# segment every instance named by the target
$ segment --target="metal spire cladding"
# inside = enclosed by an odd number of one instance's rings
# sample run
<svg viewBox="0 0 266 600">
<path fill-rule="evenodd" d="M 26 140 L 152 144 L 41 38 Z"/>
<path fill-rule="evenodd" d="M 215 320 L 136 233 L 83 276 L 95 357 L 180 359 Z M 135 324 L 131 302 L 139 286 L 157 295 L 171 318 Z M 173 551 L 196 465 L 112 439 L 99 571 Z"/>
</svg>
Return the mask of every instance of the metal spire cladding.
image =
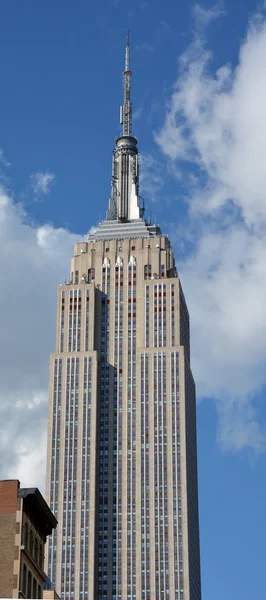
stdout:
<svg viewBox="0 0 266 600">
<path fill-rule="evenodd" d="M 123 124 L 123 136 L 131 135 L 132 131 L 132 105 L 130 99 L 131 77 L 132 73 L 129 66 L 130 64 L 130 54 L 129 33 L 129 29 L 127 33 L 125 56 L 125 69 L 123 74 L 124 82 L 124 104 L 120 108 L 120 124 Z"/>
<path fill-rule="evenodd" d="M 120 108 L 120 122 L 123 126 L 123 131 L 121 136 L 117 139 L 113 153 L 112 174 L 112 185 L 108 211 L 106 217 L 108 221 L 113 220 L 124 222 L 141 219 L 144 210 L 140 208 L 139 195 L 139 167 L 137 143 L 137 139 L 132 134 L 132 107 L 130 99 L 131 77 L 132 73 L 129 67 L 130 54 L 129 37 L 129 31 L 127 35 L 125 53 L 125 69 L 123 73 L 124 83 L 124 104 Z"/>
</svg>

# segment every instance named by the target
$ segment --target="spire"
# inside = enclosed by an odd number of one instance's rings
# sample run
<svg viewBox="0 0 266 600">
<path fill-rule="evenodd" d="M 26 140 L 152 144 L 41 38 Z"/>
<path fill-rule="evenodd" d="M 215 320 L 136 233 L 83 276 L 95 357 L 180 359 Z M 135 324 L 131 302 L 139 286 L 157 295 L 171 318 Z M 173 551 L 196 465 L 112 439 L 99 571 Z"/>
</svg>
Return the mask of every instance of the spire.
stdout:
<svg viewBox="0 0 266 600">
<path fill-rule="evenodd" d="M 127 34 L 125 52 L 125 69 L 123 73 L 124 81 L 124 104 L 120 108 L 120 122 L 123 126 L 123 131 L 121 136 L 117 138 L 113 153 L 112 174 L 112 183 L 111 196 L 109 202 L 109 207 L 107 213 L 107 220 L 117 220 L 121 222 L 125 222 L 142 219 L 144 210 L 140 208 L 139 187 L 139 167 L 137 143 L 137 139 L 132 134 L 132 108 L 130 100 L 130 85 L 131 81 L 130 60 L 129 31 Z"/>
<path fill-rule="evenodd" d="M 132 106 L 130 100 L 131 77 L 132 73 L 130 70 L 130 54 L 129 33 L 129 29 L 127 33 L 125 52 L 125 69 L 123 73 L 124 87 L 124 104 L 120 108 L 120 123 L 123 124 L 123 136 L 131 136 L 132 128 Z"/>
</svg>

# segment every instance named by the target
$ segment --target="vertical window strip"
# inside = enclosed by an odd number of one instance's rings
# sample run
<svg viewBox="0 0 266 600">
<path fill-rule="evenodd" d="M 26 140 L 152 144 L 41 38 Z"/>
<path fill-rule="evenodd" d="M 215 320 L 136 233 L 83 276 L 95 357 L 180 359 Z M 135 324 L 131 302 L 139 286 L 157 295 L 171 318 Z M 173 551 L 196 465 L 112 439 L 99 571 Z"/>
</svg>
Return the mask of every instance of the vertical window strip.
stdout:
<svg viewBox="0 0 266 600">
<path fill-rule="evenodd" d="M 90 303 L 89 305 L 90 299 L 90 293 L 88 289 L 86 291 L 86 300 L 85 305 L 86 303 L 85 310 L 85 324 L 86 322 L 85 329 L 85 351 L 87 352 L 89 348 L 89 313 Z"/>
<path fill-rule="evenodd" d="M 144 354 L 141 354 L 141 580 L 142 600 L 146 600 L 146 553 L 145 540 L 146 536 L 145 517 L 145 446 L 146 442 L 145 435 L 145 371 Z"/>
<path fill-rule="evenodd" d="M 149 290 L 149 286 L 147 285 L 145 289 L 145 347 L 147 348 L 149 347 L 150 329 L 150 303 Z"/>
<path fill-rule="evenodd" d="M 149 496 L 150 492 L 149 487 L 149 375 L 148 371 L 149 365 L 149 354 L 142 354 L 141 357 L 141 571 L 142 593 L 142 600 L 148 600 L 150 593 L 150 548 L 149 503 Z"/>
<path fill-rule="evenodd" d="M 64 473 L 64 499 L 63 522 L 62 553 L 62 562 L 61 577 L 62 591 L 65 597 L 74 593 L 75 579 L 75 541 L 76 519 L 76 489 L 77 467 L 78 418 L 79 375 L 79 358 L 72 358 L 67 360 L 66 402 L 65 442 Z"/>
<path fill-rule="evenodd" d="M 53 398 L 53 414 L 52 439 L 51 477 L 50 502 L 51 509 L 56 517 L 58 514 L 58 494 L 59 472 L 60 448 L 60 433 L 61 411 L 61 399 L 62 359 L 55 359 L 54 364 L 54 375 Z M 54 530 L 50 538 L 48 554 L 48 569 L 49 575 L 52 581 L 55 581 L 56 577 L 56 559 L 57 537 L 57 530 Z"/>
<path fill-rule="evenodd" d="M 164 493 L 163 482 L 163 471 L 164 467 L 163 458 L 164 453 L 163 448 L 164 439 L 163 434 L 164 430 L 163 415 L 163 383 L 162 356 L 160 352 L 158 358 L 158 424 L 159 433 L 158 437 L 159 441 L 158 447 L 159 457 L 158 481 L 159 515 L 159 522 L 158 526 L 159 532 L 159 553 L 160 585 L 160 599 L 164 600 L 165 596 L 165 580 L 164 557 L 164 549 L 165 551 L 164 543 L 164 504 L 163 497 Z"/>
<path fill-rule="evenodd" d="M 153 287 L 153 347 L 165 347 L 167 344 L 167 326 L 166 303 L 166 284 L 155 284 Z"/>
<path fill-rule="evenodd" d="M 164 284 L 161 285 L 162 291 L 162 309 L 163 329 L 163 336 L 162 334 L 163 347 L 166 347 L 167 345 L 167 323 L 166 304 L 166 285 Z"/>
<path fill-rule="evenodd" d="M 71 352 L 80 351 L 81 322 L 81 314 L 82 292 L 80 289 L 70 290 L 69 309 L 69 321 L 68 344 L 68 351 Z"/>
<path fill-rule="evenodd" d="M 167 362 L 166 353 L 155 353 L 153 361 L 153 377 L 154 399 L 154 485 L 155 483 L 154 512 L 155 544 L 155 589 L 156 597 L 160 600 L 166 600 L 169 596 L 169 563 L 168 540 L 168 490 L 167 467 L 167 382 L 166 378 Z"/>
<path fill-rule="evenodd" d="M 161 587 L 159 561 L 159 499 L 158 501 L 159 488 L 159 428 L 158 393 L 159 382 L 158 363 L 158 354 L 156 353 L 153 358 L 153 383 L 154 405 L 154 521 L 155 543 L 155 588 L 156 600 L 160 600 L 160 593 Z"/>
<path fill-rule="evenodd" d="M 157 301 L 158 325 L 158 347 L 161 347 L 162 345 L 162 307 L 161 302 L 162 298 L 161 297 L 161 292 L 162 286 L 159 284 L 157 287 L 158 291 L 157 296 Z"/>
<path fill-rule="evenodd" d="M 60 312 L 59 318 L 60 320 L 60 342 L 59 340 L 60 346 L 60 352 L 63 352 L 64 350 L 64 341 L 65 321 L 65 291 L 62 291 L 61 295 Z"/>
<path fill-rule="evenodd" d="M 101 318 L 101 352 L 100 375 L 100 449 L 99 472 L 99 497 L 98 520 L 98 534 L 99 538 L 98 551 L 98 600 L 107 599 L 107 550 L 105 547 L 108 543 L 108 478 L 109 434 L 109 337 L 110 333 L 109 328 L 110 274 L 110 265 L 102 267 L 102 295 Z"/>
<path fill-rule="evenodd" d="M 68 331 L 68 351 L 70 352 L 72 351 L 73 339 L 73 318 L 74 304 L 73 299 L 74 301 L 73 294 L 73 290 L 70 290 L 69 301 L 69 312 Z"/>
<path fill-rule="evenodd" d="M 158 346 L 158 310 L 157 299 L 158 301 L 157 294 L 157 285 L 156 283 L 153 287 L 153 346 L 154 348 Z"/>
<path fill-rule="evenodd" d="M 72 359 L 68 358 L 67 361 L 66 388 L 66 404 L 65 427 L 65 438 L 64 461 L 64 488 L 63 505 L 62 550 L 61 586 L 61 595 L 66 596 L 67 579 L 66 566 L 67 544 L 66 545 L 67 535 L 67 512 L 68 502 L 71 501 L 70 481 L 69 472 L 70 467 L 69 462 L 70 452 L 69 445 L 70 409 L 71 387 L 71 365 Z M 70 297 L 74 293 L 70 290 Z"/>
<path fill-rule="evenodd" d="M 168 541 L 168 489 L 167 444 L 167 390 L 166 369 L 167 363 L 166 354 L 163 352 L 162 387 L 162 399 L 163 435 L 162 445 L 163 453 L 163 468 L 162 472 L 163 478 L 162 484 L 163 496 L 162 495 L 163 503 L 163 519 L 164 523 L 163 532 L 164 564 L 163 563 L 164 578 L 164 594 L 168 595 L 170 591 L 169 588 L 169 564 Z"/>
<path fill-rule="evenodd" d="M 114 326 L 114 356 L 113 393 L 113 496 L 112 519 L 112 597 L 116 597 L 116 593 L 118 596 L 118 581 L 116 569 L 116 564 L 118 568 L 118 540 L 119 536 L 118 525 L 118 488 L 118 481 L 119 475 L 117 470 L 118 460 L 118 442 L 117 438 L 118 422 L 118 410 L 117 410 L 119 402 L 118 382 L 119 376 L 119 335 L 120 331 L 119 322 L 119 304 L 120 278 L 119 267 L 115 266 L 115 273 L 114 300 L 115 311 Z"/>
<path fill-rule="evenodd" d="M 88 269 L 88 283 L 90 283 L 94 281 L 95 279 L 95 268 L 92 267 Z"/>
<path fill-rule="evenodd" d="M 123 376 L 119 374 L 119 391 L 118 414 L 118 438 L 119 442 L 118 449 L 118 488 L 117 492 L 118 498 L 118 599 L 122 600 L 122 494 L 123 490 L 122 479 L 122 444 L 123 422 L 123 413 L 122 409 L 123 405 Z M 121 339 L 119 339 L 119 365 L 123 365 L 123 299 L 124 295 L 123 288 L 123 271 L 120 269 L 120 329 Z"/>
<path fill-rule="evenodd" d="M 81 316 L 82 296 L 82 292 L 81 290 L 77 290 L 77 311 L 76 330 L 76 350 L 80 352 L 81 332 Z"/>
<path fill-rule="evenodd" d="M 80 572 L 80 600 L 83 600 L 86 591 L 88 587 L 89 550 L 89 538 L 90 534 L 89 527 L 90 495 L 90 453 L 91 447 L 90 443 L 91 429 L 91 396 L 92 374 L 92 361 L 91 357 L 85 357 L 84 360 L 83 387 L 83 420 L 82 443 L 82 478 L 81 501 L 81 524 L 80 563 L 81 567 Z"/>
<path fill-rule="evenodd" d="M 132 323 L 131 319 L 132 307 L 132 283 L 133 275 L 132 266 L 129 264 L 128 271 L 128 395 L 127 418 L 127 595 L 129 598 L 132 593 L 132 486 L 132 473 L 131 469 L 132 465 L 131 461 L 132 441 L 131 437 L 132 435 Z"/>
<path fill-rule="evenodd" d="M 144 280 L 151 279 L 151 264 L 147 264 L 145 265 L 144 266 Z"/>
<path fill-rule="evenodd" d="M 122 375 L 123 353 L 123 266 L 121 263 L 115 267 L 115 333 L 114 356 L 115 373 L 114 374 L 114 444 L 113 467 L 113 570 L 112 574 L 113 596 L 119 600 L 122 599 Z"/>
<path fill-rule="evenodd" d="M 147 598 L 150 594 L 150 478 L 149 471 L 150 467 L 149 446 L 149 379 L 149 356 L 147 353 L 145 356 L 145 515 L 146 537 L 146 584 Z"/>
<path fill-rule="evenodd" d="M 178 352 L 171 352 L 171 391 L 172 413 L 172 452 L 173 474 L 173 491 L 174 495 L 173 500 L 173 526 L 174 548 L 175 597 L 175 600 L 183 600 L 183 579 L 182 534 L 182 522 L 181 485 L 181 474 L 180 451 L 180 432 L 179 409 L 179 356 Z"/>
<path fill-rule="evenodd" d="M 136 265 L 129 265 L 128 268 L 128 399 L 127 422 L 128 437 L 127 444 L 127 494 L 128 498 L 127 511 L 127 596 L 132 598 L 136 593 Z"/>
<path fill-rule="evenodd" d="M 170 305 L 170 323 L 169 323 L 171 334 L 171 346 L 175 346 L 175 298 L 175 288 L 174 284 L 171 284 L 171 288 Z"/>
</svg>

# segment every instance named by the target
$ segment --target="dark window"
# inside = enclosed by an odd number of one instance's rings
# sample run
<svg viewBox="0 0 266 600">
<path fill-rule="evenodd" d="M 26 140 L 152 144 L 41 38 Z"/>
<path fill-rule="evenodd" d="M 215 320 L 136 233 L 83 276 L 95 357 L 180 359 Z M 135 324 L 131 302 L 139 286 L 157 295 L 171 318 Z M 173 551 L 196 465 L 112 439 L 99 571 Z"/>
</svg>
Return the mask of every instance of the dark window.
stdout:
<svg viewBox="0 0 266 600">
<path fill-rule="evenodd" d="M 29 551 L 32 556 L 33 556 L 33 536 L 32 531 L 30 531 L 29 544 Z"/>
<path fill-rule="evenodd" d="M 144 266 L 144 279 L 150 279 L 151 277 L 151 265 L 149 264 L 145 265 Z"/>
<path fill-rule="evenodd" d="M 28 525 L 26 522 L 25 527 L 24 542 L 25 547 L 28 549 L 28 540 L 29 542 L 28 535 Z"/>
<path fill-rule="evenodd" d="M 26 596 L 27 586 L 27 569 L 25 564 L 23 567 L 23 576 L 22 585 L 22 589 L 24 596 Z"/>
<path fill-rule="evenodd" d="M 93 268 L 89 269 L 88 270 L 88 283 L 91 283 L 91 280 L 92 282 L 95 278 L 95 269 Z"/>
<path fill-rule="evenodd" d="M 40 544 L 39 553 L 39 565 L 42 570 L 43 567 L 43 549 L 42 544 Z"/>
<path fill-rule="evenodd" d="M 33 597 L 31 596 L 32 580 L 32 575 L 30 571 L 28 573 L 28 580 L 27 593 L 27 597 L 29 598 Z"/>
<path fill-rule="evenodd" d="M 35 560 L 38 565 L 39 555 L 39 548 L 38 541 L 36 538 L 35 540 L 34 557 Z"/>
</svg>

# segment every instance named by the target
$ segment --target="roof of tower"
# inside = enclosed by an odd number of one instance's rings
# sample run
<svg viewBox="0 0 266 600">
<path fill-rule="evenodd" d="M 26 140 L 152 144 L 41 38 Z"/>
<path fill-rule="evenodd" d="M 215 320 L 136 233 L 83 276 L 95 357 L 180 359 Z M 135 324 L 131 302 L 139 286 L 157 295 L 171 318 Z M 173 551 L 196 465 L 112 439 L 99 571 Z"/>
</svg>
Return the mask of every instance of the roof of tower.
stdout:
<svg viewBox="0 0 266 600">
<path fill-rule="evenodd" d="M 137 144 L 137 140 L 132 134 L 132 107 L 130 94 L 131 88 L 130 51 L 129 35 L 129 31 L 127 34 L 125 52 L 125 67 L 123 72 L 124 88 L 124 102 L 120 109 L 120 124 L 123 125 L 122 135 L 117 138 L 113 154 L 111 195 L 110 197 L 106 220 L 102 222 L 94 233 L 88 235 L 88 240 L 91 241 L 130 238 L 148 237 L 161 234 L 160 228 L 144 220 L 144 208 L 140 206 L 141 199 L 139 193 L 139 164 Z"/>
</svg>

